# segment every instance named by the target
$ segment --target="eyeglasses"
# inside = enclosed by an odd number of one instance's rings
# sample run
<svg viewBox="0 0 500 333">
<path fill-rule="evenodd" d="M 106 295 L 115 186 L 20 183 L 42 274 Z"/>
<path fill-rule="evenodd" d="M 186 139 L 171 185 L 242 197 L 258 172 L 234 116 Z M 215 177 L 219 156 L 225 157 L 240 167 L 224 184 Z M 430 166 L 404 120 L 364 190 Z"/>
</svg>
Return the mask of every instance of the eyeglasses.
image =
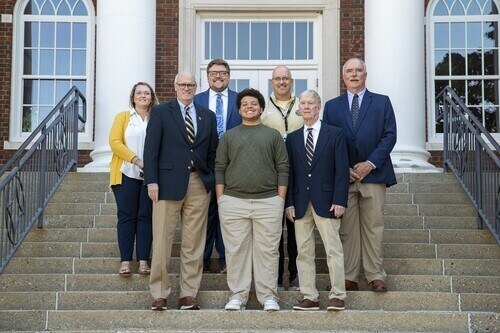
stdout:
<svg viewBox="0 0 500 333">
<path fill-rule="evenodd" d="M 219 77 L 224 78 L 228 76 L 230 74 L 226 71 L 211 71 L 208 73 L 209 77 L 214 77 L 221 76 Z"/>
<path fill-rule="evenodd" d="M 152 95 L 151 94 L 149 91 L 135 91 L 135 95 L 139 96 L 143 95 L 147 97 Z"/>
<path fill-rule="evenodd" d="M 190 83 L 176 83 L 177 86 L 182 88 L 185 89 L 192 89 L 196 87 L 196 84 Z"/>
<path fill-rule="evenodd" d="M 286 83 L 290 82 L 292 79 L 289 77 L 276 77 L 272 78 L 272 82 L 273 81 L 277 83 L 280 83 L 278 82 L 282 81 Z"/>
</svg>

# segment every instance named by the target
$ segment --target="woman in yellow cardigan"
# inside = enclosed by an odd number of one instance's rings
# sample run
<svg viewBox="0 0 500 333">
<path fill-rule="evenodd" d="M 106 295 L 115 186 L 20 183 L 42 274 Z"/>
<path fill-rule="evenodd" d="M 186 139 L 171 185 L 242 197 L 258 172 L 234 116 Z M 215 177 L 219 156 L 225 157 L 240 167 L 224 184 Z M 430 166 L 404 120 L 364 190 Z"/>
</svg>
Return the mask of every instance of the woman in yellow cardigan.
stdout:
<svg viewBox="0 0 500 333">
<path fill-rule="evenodd" d="M 118 242 L 121 259 L 119 274 L 123 276 L 130 276 L 131 272 L 130 265 L 132 258 L 135 240 L 136 246 L 136 256 L 139 263 L 138 274 L 147 275 L 151 272 L 148 263 L 152 241 L 152 203 L 147 193 L 147 189 L 144 185 L 142 172 L 143 164 L 143 152 L 149 113 L 153 105 L 158 104 L 156 96 L 151 86 L 144 82 L 138 82 L 133 86 L 130 96 L 131 109 L 121 112 L 116 116 L 109 135 L 109 144 L 113 153 L 110 165 L 110 184 L 116 200 L 118 221 L 117 226 Z"/>
</svg>

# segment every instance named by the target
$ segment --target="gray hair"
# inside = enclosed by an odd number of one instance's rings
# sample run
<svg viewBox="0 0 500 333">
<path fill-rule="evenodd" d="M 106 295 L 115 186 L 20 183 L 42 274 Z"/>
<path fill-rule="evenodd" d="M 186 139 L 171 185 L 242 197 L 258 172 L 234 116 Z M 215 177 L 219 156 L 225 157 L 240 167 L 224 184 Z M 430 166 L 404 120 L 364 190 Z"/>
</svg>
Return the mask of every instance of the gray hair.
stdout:
<svg viewBox="0 0 500 333">
<path fill-rule="evenodd" d="M 174 79 L 174 83 L 178 83 L 178 78 L 181 76 L 188 76 L 192 79 L 195 84 L 197 84 L 196 77 L 195 75 L 187 71 L 182 71 L 178 73 L 177 73 Z"/>
<path fill-rule="evenodd" d="M 300 95 L 299 99 L 303 97 L 307 97 L 309 96 L 313 97 L 315 101 L 317 104 L 321 104 L 321 98 L 317 92 L 318 91 L 312 90 L 304 90 Z"/>
<path fill-rule="evenodd" d="M 349 59 L 344 63 L 342 70 L 342 72 L 345 72 L 345 68 L 346 64 L 350 62 L 351 61 L 356 60 L 362 63 L 363 71 L 364 72 L 366 73 L 367 70 L 365 62 L 361 59 L 357 57 L 353 57 Z"/>
</svg>

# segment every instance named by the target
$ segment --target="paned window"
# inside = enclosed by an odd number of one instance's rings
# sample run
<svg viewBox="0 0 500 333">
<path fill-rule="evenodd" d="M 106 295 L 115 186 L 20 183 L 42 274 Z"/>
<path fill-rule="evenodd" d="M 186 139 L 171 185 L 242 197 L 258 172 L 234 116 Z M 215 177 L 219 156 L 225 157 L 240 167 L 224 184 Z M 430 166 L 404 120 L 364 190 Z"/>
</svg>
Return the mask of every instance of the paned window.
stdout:
<svg viewBox="0 0 500 333">
<path fill-rule="evenodd" d="M 313 31 L 314 23 L 310 21 L 239 21 L 235 22 L 213 21 L 205 21 L 205 60 L 217 58 L 223 58 L 227 60 L 309 60 L 313 59 Z"/>
<path fill-rule="evenodd" d="M 429 96 L 436 96 L 447 85 L 451 86 L 470 109 L 491 133 L 500 133 L 499 92 L 500 67 L 499 52 L 499 21 L 498 2 L 494 0 L 439 0 L 434 2 L 430 19 L 430 32 L 431 52 L 430 56 L 431 64 L 428 68 L 431 72 L 431 92 Z M 435 125 L 434 130 L 436 134 L 443 133 L 443 124 L 435 121 L 435 111 L 433 102 L 431 119 Z"/>
<path fill-rule="evenodd" d="M 19 10 L 19 21 L 16 31 L 18 47 L 15 51 L 19 53 L 17 68 L 18 77 L 16 78 L 19 91 L 15 96 L 17 100 L 16 107 L 13 112 L 23 111 L 16 127 L 16 136 L 24 136 L 34 130 L 37 126 L 69 90 L 72 86 L 76 86 L 87 96 L 93 93 L 94 60 L 93 49 L 94 38 L 93 33 L 93 11 L 86 0 L 30 0 L 23 2 Z M 88 123 L 80 130 L 85 133 L 88 128 L 92 130 L 93 125 Z"/>
</svg>

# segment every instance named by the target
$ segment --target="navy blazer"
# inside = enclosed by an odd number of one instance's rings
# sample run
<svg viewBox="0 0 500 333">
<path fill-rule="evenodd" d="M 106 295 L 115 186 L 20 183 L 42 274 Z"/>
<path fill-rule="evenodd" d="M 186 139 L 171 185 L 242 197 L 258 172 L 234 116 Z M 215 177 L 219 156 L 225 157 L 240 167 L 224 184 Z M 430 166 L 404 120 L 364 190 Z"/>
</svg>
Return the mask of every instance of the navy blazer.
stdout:
<svg viewBox="0 0 500 333">
<path fill-rule="evenodd" d="M 346 144 L 342 129 L 322 123 L 312 159 L 311 167 L 308 166 L 304 139 L 303 127 L 289 134 L 286 141 L 290 167 L 290 173 L 285 207 L 295 206 L 295 217 L 300 220 L 304 215 L 310 201 L 316 213 L 320 216 L 332 219 L 331 204 L 347 207 L 349 182 L 349 169 Z"/>
<path fill-rule="evenodd" d="M 240 115 L 236 107 L 236 102 L 237 92 L 228 89 L 228 102 L 227 115 L 227 119 L 225 119 L 226 125 L 226 131 L 240 124 L 241 124 L 242 120 Z M 210 94 L 209 89 L 205 91 L 197 94 L 194 98 L 194 102 L 203 106 L 209 109 L 209 100 Z M 215 113 L 215 110 L 212 111 Z"/>
<path fill-rule="evenodd" d="M 214 170 L 216 149 L 218 144 L 216 118 L 213 112 L 199 104 L 195 104 L 196 113 L 197 131 L 193 144 L 189 142 L 185 123 L 177 99 L 155 106 L 151 112 L 146 134 L 144 154 L 144 176 L 145 184 L 155 183 L 159 185 L 159 200 L 182 200 L 187 192 L 190 174 L 189 167 L 192 160 L 202 181 L 205 186 L 207 193 L 214 189 Z"/>
<path fill-rule="evenodd" d="M 364 183 L 385 183 L 387 187 L 397 183 L 391 159 L 390 154 L 396 142 L 397 136 L 395 115 L 389 97 L 384 95 L 376 94 L 366 90 L 359 110 L 356 128 L 353 127 L 352 118 L 350 111 L 347 92 L 327 102 L 324 109 L 323 121 L 328 124 L 342 128 L 346 139 L 349 158 L 349 164 L 351 168 L 357 163 L 369 160 L 376 166 L 363 180 Z"/>
</svg>

